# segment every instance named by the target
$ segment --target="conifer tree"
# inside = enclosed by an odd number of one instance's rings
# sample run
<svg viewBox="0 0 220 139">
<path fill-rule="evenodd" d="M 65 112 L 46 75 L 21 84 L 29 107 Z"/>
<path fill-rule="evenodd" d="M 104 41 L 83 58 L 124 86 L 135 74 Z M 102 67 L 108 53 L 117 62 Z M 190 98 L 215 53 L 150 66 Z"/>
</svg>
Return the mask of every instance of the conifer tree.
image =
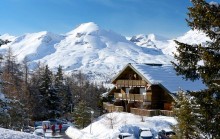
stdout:
<svg viewBox="0 0 220 139">
<path fill-rule="evenodd" d="M 177 62 L 173 62 L 174 67 L 178 74 L 184 75 L 186 79 L 194 80 L 201 79 L 207 87 L 207 89 L 195 92 L 191 92 L 190 95 L 194 97 L 197 106 L 199 106 L 197 118 L 197 126 L 205 138 L 220 138 L 220 107 L 219 109 L 220 103 L 220 56 L 220 7 L 219 3 L 214 2 L 208 3 L 204 0 L 191 0 L 193 6 L 189 8 L 189 10 L 187 22 L 190 27 L 194 30 L 194 29 L 203 31 L 211 40 L 205 44 L 195 44 L 191 45 L 181 42 L 176 41 L 177 45 L 177 52 L 174 56 Z"/>
<path fill-rule="evenodd" d="M 40 82 L 39 90 L 42 96 L 42 103 L 45 108 L 45 115 L 47 115 L 47 118 L 54 118 L 58 116 L 60 116 L 60 109 L 59 104 L 60 102 L 57 91 L 56 90 L 53 85 L 52 75 L 53 77 L 53 75 L 48 66 L 49 65 L 46 65 L 43 73 L 41 77 L 41 84 Z"/>
<path fill-rule="evenodd" d="M 91 121 L 90 122 L 91 118 L 91 108 L 88 107 L 85 101 L 81 101 L 75 106 L 73 114 L 74 121 L 77 127 L 82 128 L 83 128 L 88 125 Z"/>
<path fill-rule="evenodd" d="M 62 67 L 60 66 L 59 65 L 58 70 L 55 76 L 55 88 L 58 94 L 58 96 L 60 100 L 60 108 L 62 112 L 62 115 L 66 113 L 70 112 L 70 104 L 72 104 L 72 97 L 69 87 L 66 82 L 63 75 Z"/>
<path fill-rule="evenodd" d="M 2 127 L 9 128 L 10 124 L 10 116 L 8 112 L 8 109 L 9 105 L 5 98 L 1 98 L 0 101 L 0 127 Z M 3 97 L 2 95 L 1 97 Z"/>
<path fill-rule="evenodd" d="M 175 104 L 175 110 L 174 108 L 175 117 L 178 123 L 177 124 L 174 128 L 174 130 L 176 133 L 178 138 L 191 139 L 199 138 L 199 133 L 196 124 L 196 119 L 195 106 L 193 98 L 191 98 L 191 96 L 187 94 L 182 91 L 178 93 L 178 100 Z"/>
<path fill-rule="evenodd" d="M 42 83 L 42 78 L 44 71 L 45 67 L 42 63 L 38 63 L 37 66 L 34 71 L 31 75 L 29 86 L 28 88 L 30 92 L 30 101 L 29 99 L 30 105 L 29 103 L 31 110 L 31 119 L 34 120 L 45 120 L 47 115 L 47 111 L 46 109 L 44 97 L 43 96 L 41 91 L 40 93 L 40 86 Z"/>
</svg>

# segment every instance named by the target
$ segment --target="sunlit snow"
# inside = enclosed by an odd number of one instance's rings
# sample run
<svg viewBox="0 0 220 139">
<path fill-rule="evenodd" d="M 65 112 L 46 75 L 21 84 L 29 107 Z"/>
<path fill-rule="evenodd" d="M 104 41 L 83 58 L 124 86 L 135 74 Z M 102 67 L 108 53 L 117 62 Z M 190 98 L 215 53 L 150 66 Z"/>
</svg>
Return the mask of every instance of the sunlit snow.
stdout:
<svg viewBox="0 0 220 139">
<path fill-rule="evenodd" d="M 164 130 L 168 131 L 172 130 L 171 126 L 177 124 L 177 122 L 173 117 L 161 116 L 147 117 L 143 116 L 144 122 L 142 122 L 142 117 L 140 116 L 129 113 L 125 113 L 123 112 L 121 113 L 115 112 L 113 113 L 109 113 L 102 116 L 97 119 L 91 124 L 85 128 L 81 130 L 78 129 L 73 127 L 69 127 L 66 132 L 67 135 L 74 139 L 116 139 L 118 135 L 120 132 L 125 133 L 125 132 L 133 134 L 137 139 L 138 137 L 140 127 L 141 128 L 149 128 L 154 136 L 155 137 L 156 137 L 158 132 L 162 130 Z M 113 119 L 113 130 L 111 127 L 110 120 L 107 119 Z"/>
<path fill-rule="evenodd" d="M 32 134 L 28 133 L 21 132 L 19 131 L 15 131 L 8 129 L 0 128 L 0 138 L 3 139 L 43 139 L 42 137 L 36 136 Z"/>
</svg>

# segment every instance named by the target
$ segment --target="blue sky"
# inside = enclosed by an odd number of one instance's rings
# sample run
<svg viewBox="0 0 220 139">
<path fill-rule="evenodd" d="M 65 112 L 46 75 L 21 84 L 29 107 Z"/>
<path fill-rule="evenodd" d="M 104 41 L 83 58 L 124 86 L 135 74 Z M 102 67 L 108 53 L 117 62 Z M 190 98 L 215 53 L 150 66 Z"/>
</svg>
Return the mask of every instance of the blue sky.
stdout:
<svg viewBox="0 0 220 139">
<path fill-rule="evenodd" d="M 187 7 L 191 6 L 190 0 L 0 0 L 0 34 L 8 33 L 15 36 L 19 35 L 47 30 L 48 31 L 59 34 L 63 34 L 69 32 L 82 23 L 89 22 L 94 22 L 102 28 L 109 30 L 112 30 L 125 36 L 130 36 L 138 34 L 147 34 L 152 33 L 170 38 L 182 35 L 189 29 L 185 20 L 187 17 Z"/>
</svg>

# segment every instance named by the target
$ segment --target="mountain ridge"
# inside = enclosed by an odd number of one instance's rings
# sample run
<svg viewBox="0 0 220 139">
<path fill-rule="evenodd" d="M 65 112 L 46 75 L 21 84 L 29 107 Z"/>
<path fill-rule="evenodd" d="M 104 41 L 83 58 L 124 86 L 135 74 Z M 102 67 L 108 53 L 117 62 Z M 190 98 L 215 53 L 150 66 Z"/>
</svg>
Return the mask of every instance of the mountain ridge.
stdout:
<svg viewBox="0 0 220 139">
<path fill-rule="evenodd" d="M 92 22 L 88 22 L 80 25 L 76 28 L 70 31 L 63 35 L 55 34 L 50 32 L 44 31 L 36 33 L 29 33 L 13 39 L 11 43 L 4 45 L 0 48 L 0 53 L 4 54 L 7 51 L 8 47 L 11 47 L 14 53 L 18 58 L 19 63 L 26 57 L 30 62 L 28 63 L 33 67 L 39 62 L 45 63 L 52 69 L 56 69 L 60 64 L 66 72 L 79 71 L 79 70 L 85 73 L 90 75 L 90 80 L 108 80 L 108 78 L 111 78 L 128 63 L 148 63 L 169 64 L 171 60 L 173 60 L 172 52 L 176 50 L 172 40 L 166 40 L 165 37 L 162 37 L 157 40 L 158 36 L 153 34 L 145 35 L 141 35 L 146 37 L 139 38 L 141 37 L 133 37 L 133 40 L 127 40 L 126 37 L 119 34 L 115 32 L 106 30 L 101 28 L 96 24 Z M 186 40 L 190 36 L 188 33 L 188 37 L 183 37 L 179 39 Z M 135 42 L 134 39 L 140 39 Z"/>
</svg>

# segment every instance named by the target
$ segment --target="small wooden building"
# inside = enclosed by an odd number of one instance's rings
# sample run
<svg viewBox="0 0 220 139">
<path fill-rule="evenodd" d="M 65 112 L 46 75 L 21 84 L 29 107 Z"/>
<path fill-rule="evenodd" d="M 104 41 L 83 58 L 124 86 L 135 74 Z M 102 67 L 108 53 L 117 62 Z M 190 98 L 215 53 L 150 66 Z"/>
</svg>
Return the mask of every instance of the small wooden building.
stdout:
<svg viewBox="0 0 220 139">
<path fill-rule="evenodd" d="M 161 114 L 168 115 L 172 115 L 172 104 L 176 99 L 175 95 L 178 91 L 183 90 L 192 90 L 190 91 L 204 89 L 205 85 L 200 81 L 193 82 L 188 80 L 184 80 L 182 76 L 177 76 L 175 71 L 171 65 L 153 64 L 132 64 L 128 63 L 112 80 L 112 84 L 114 84 L 114 88 L 107 94 L 114 97 L 113 104 L 108 103 L 104 103 L 104 107 L 108 112 L 115 111 L 120 111 L 131 112 L 136 114 L 147 115 L 151 116 Z"/>
</svg>

